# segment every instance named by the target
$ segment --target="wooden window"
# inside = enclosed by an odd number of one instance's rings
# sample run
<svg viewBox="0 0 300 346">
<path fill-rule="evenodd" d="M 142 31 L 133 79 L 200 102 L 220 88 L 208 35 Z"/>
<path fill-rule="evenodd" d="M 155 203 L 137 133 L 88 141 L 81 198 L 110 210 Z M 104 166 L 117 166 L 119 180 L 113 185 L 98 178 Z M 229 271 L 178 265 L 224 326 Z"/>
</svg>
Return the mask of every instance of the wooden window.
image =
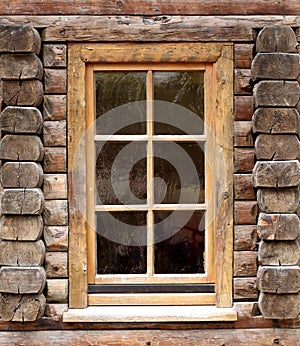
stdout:
<svg viewBox="0 0 300 346">
<path fill-rule="evenodd" d="M 189 43 L 165 43 L 145 44 L 124 43 L 120 44 L 69 44 L 68 129 L 69 133 L 68 154 L 70 206 L 70 251 L 69 264 L 70 286 L 70 308 L 81 308 L 91 305 L 213 305 L 222 308 L 232 306 L 232 246 L 233 194 L 232 190 L 233 170 L 232 144 L 233 112 L 233 61 L 231 44 Z M 185 156 L 189 157 L 189 161 L 180 160 Z"/>
</svg>

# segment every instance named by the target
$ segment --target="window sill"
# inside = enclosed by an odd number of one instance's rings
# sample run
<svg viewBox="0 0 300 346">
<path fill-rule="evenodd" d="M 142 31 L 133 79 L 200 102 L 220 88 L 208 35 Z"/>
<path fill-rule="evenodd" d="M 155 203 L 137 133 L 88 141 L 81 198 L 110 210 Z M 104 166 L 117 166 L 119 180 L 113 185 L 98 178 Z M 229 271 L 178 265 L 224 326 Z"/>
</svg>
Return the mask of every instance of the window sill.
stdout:
<svg viewBox="0 0 300 346">
<path fill-rule="evenodd" d="M 91 306 L 84 309 L 70 309 L 63 314 L 63 322 L 183 322 L 218 321 L 237 321 L 237 312 L 232 308 L 218 308 L 214 306 L 133 306 Z"/>
</svg>

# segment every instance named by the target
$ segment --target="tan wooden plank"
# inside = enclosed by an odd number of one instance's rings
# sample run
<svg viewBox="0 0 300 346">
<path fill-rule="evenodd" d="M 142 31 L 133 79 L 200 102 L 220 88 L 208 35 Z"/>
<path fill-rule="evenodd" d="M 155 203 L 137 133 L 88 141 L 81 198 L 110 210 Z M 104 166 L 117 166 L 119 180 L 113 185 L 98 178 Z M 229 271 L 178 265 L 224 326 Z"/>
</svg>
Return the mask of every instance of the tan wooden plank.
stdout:
<svg viewBox="0 0 300 346">
<path fill-rule="evenodd" d="M 84 96 L 85 90 L 85 67 L 80 58 L 81 45 L 70 45 L 68 50 L 69 56 L 68 79 L 69 83 L 68 98 L 68 162 L 69 178 L 68 182 L 69 204 L 69 212 L 70 216 L 69 221 L 70 230 L 69 239 L 69 304 L 70 308 L 83 308 L 87 306 L 87 264 L 86 241 L 86 236 L 85 221 L 79 209 L 78 195 L 74 188 L 72 178 L 73 178 L 76 152 L 81 137 L 85 129 L 85 100 Z M 85 159 L 83 156 L 81 164 L 85 171 Z M 82 188 L 85 194 L 85 182 L 82 182 Z"/>
<path fill-rule="evenodd" d="M 136 294 L 109 294 L 92 294 L 88 295 L 88 305 L 94 306 L 95 305 L 107 305 L 111 306 L 116 305 L 120 306 L 123 305 L 127 306 L 130 305 L 137 305 L 141 306 L 148 305 L 191 305 L 215 305 L 215 293 L 179 293 L 175 294 L 169 293 L 162 293 L 154 294 L 156 293 Z"/>
</svg>

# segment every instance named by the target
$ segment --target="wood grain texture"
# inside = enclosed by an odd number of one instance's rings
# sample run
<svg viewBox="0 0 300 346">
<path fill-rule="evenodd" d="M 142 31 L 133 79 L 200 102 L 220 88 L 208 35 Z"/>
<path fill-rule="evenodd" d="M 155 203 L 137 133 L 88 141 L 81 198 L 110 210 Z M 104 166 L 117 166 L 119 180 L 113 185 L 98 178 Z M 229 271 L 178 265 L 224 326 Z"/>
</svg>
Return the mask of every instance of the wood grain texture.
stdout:
<svg viewBox="0 0 300 346">
<path fill-rule="evenodd" d="M 66 94 L 67 90 L 67 76 L 66 69 L 53 69 L 45 68 L 44 71 L 44 88 L 45 94 Z"/>
<path fill-rule="evenodd" d="M 258 260 L 261 265 L 269 265 L 278 266 L 282 265 L 283 266 L 296 265 L 299 260 L 299 244 L 295 241 L 271 241 L 269 242 L 265 241 L 261 241 L 259 247 L 258 256 Z"/>
<path fill-rule="evenodd" d="M 43 141 L 45 146 L 50 147 L 55 147 L 66 146 L 67 138 L 66 120 L 62 120 L 58 121 L 44 121 L 43 128 Z"/>
<path fill-rule="evenodd" d="M 257 229 L 259 237 L 263 240 L 294 240 L 298 237 L 300 230 L 300 222 L 299 217 L 295 214 L 270 214 L 260 213 L 258 220 Z"/>
<path fill-rule="evenodd" d="M 234 94 L 237 95 L 252 95 L 252 91 L 251 70 L 249 69 L 235 69 L 235 81 Z"/>
<path fill-rule="evenodd" d="M 67 199 L 67 175 L 65 174 L 45 174 L 44 177 L 44 183 L 43 188 L 44 198 L 47 199 Z"/>
<path fill-rule="evenodd" d="M 58 303 L 62 304 L 68 302 L 68 279 L 49 279 L 47 280 L 46 289 L 46 299 L 47 303 Z"/>
<path fill-rule="evenodd" d="M 237 146 L 234 150 L 234 173 L 252 173 L 254 166 L 254 149 L 252 148 L 237 148 Z"/>
<path fill-rule="evenodd" d="M 68 201 L 66 200 L 46 200 L 44 203 L 44 212 L 43 210 L 44 225 L 49 226 L 63 226 L 67 225 L 68 221 Z"/>
<path fill-rule="evenodd" d="M 66 105 L 67 101 L 66 99 L 66 95 L 46 95 L 44 96 L 43 109 L 43 116 L 44 120 L 62 120 L 66 119 Z"/>
<path fill-rule="evenodd" d="M 254 189 L 253 184 L 252 174 L 235 174 L 234 177 L 234 192 L 235 200 L 254 200 L 255 198 L 255 193 Z"/>
<path fill-rule="evenodd" d="M 258 237 L 257 234 L 257 226 L 255 225 L 236 225 L 234 228 L 234 250 L 239 251 L 248 251 L 257 250 Z"/>
<path fill-rule="evenodd" d="M 253 146 L 254 143 L 252 131 L 252 122 L 250 121 L 235 121 L 234 124 L 234 145 L 238 147 L 248 147 Z"/>
<path fill-rule="evenodd" d="M 63 44 L 47 44 L 43 45 L 43 63 L 44 67 L 66 67 L 67 65 L 67 46 Z"/>
<path fill-rule="evenodd" d="M 68 277 L 68 254 L 65 252 L 48 252 L 46 253 L 45 262 L 45 267 L 46 273 L 48 278 L 64 278 Z"/>
<path fill-rule="evenodd" d="M 235 68 L 238 68 L 247 69 L 251 68 L 251 65 L 253 57 L 253 53 L 254 45 L 252 44 L 243 43 L 239 43 L 234 45 L 234 52 Z"/>
<path fill-rule="evenodd" d="M 256 282 L 256 278 L 250 277 L 246 278 L 235 278 L 234 281 L 234 300 L 236 301 L 257 299 L 258 297 L 258 291 Z"/>
<path fill-rule="evenodd" d="M 299 192 L 297 188 L 287 188 L 275 189 L 261 188 L 263 189 L 258 189 L 257 194 L 257 199 L 259 207 L 262 212 L 269 213 L 291 213 L 296 212 L 299 204 Z"/>
<path fill-rule="evenodd" d="M 43 171 L 41 165 L 33 162 L 6 162 L 3 166 L 1 172 L 1 182 L 3 187 L 8 188 L 31 188 L 40 187 L 43 182 Z"/>
<path fill-rule="evenodd" d="M 237 277 L 255 277 L 257 273 L 257 252 L 255 251 L 234 251 L 234 276 Z"/>
<path fill-rule="evenodd" d="M 44 172 L 47 173 L 58 173 L 62 172 L 62 173 L 67 171 L 67 157 L 66 148 L 60 147 L 45 147 L 44 149 L 45 153 L 44 158 Z"/>
<path fill-rule="evenodd" d="M 256 224 L 256 220 L 258 211 L 258 206 L 256 201 L 235 201 L 234 208 L 234 221 L 236 225 L 251 225 Z"/>
<path fill-rule="evenodd" d="M 7 240 L 31 241 L 35 241 L 40 238 L 43 228 L 43 220 L 41 216 L 20 216 L 16 215 L 12 216 L 8 215 L 2 215 L 0 222 L 0 239 Z"/>
<path fill-rule="evenodd" d="M 235 96 L 234 98 L 235 104 L 235 108 L 234 106 L 235 112 L 235 120 L 240 121 L 249 121 L 252 119 L 253 111 L 253 96 Z"/>
<path fill-rule="evenodd" d="M 9 106 L 4 109 L 0 115 L 0 125 L 3 131 L 10 133 L 27 133 L 25 134 L 35 133 L 39 134 L 42 130 L 42 120 L 43 122 L 42 116 L 40 112 L 37 108 L 33 107 L 17 107 Z"/>
<path fill-rule="evenodd" d="M 45 226 L 44 229 L 44 234 L 43 232 L 45 244 L 48 251 L 66 251 L 68 248 L 68 227 L 66 226 Z"/>
</svg>

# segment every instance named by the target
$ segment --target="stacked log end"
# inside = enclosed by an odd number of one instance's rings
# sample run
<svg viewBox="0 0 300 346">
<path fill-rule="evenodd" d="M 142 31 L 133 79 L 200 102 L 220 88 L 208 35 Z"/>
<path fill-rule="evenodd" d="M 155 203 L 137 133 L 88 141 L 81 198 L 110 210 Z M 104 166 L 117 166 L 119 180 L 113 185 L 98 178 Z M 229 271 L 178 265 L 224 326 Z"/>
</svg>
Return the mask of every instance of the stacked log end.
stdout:
<svg viewBox="0 0 300 346">
<path fill-rule="evenodd" d="M 42 239 L 43 223 L 42 214 L 44 207 L 44 197 L 41 188 L 44 177 L 42 162 L 44 155 L 44 149 L 40 135 L 43 127 L 43 119 L 40 109 L 44 96 L 42 79 L 43 75 L 43 66 L 39 56 L 41 45 L 41 40 L 37 31 L 30 26 L 9 26 L 1 25 L 0 30 L 0 77 L 2 81 L 2 111 L 0 115 L 0 123 L 2 131 L 2 136 L 0 144 L 0 157 L 2 161 L 1 182 L 3 189 L 1 198 L 0 241 L 0 320 L 25 322 L 36 320 L 44 314 L 46 299 L 43 293 L 46 283 L 46 273 L 44 267 L 46 248 Z"/>
<path fill-rule="evenodd" d="M 257 275 L 257 285 L 260 291 L 259 300 L 259 307 L 264 317 L 271 319 L 289 319 L 296 318 L 300 311 L 300 288 L 299 245 L 297 239 L 299 235 L 300 225 L 299 219 L 296 213 L 299 205 L 300 164 L 298 160 L 300 152 L 299 132 L 300 118 L 297 109 L 300 97 L 300 89 L 298 81 L 300 73 L 299 56 L 296 51 L 297 42 L 295 34 L 292 29 L 288 27 L 270 26 L 263 29 L 258 35 L 256 45 L 256 55 L 252 63 L 252 78 L 256 83 L 254 87 L 254 100 L 255 110 L 252 120 L 252 129 L 256 136 L 255 145 L 255 153 L 257 161 L 253 171 L 253 183 L 257 190 L 257 199 L 259 210 L 257 229 L 260 240 L 258 255 L 259 269 Z"/>
</svg>

